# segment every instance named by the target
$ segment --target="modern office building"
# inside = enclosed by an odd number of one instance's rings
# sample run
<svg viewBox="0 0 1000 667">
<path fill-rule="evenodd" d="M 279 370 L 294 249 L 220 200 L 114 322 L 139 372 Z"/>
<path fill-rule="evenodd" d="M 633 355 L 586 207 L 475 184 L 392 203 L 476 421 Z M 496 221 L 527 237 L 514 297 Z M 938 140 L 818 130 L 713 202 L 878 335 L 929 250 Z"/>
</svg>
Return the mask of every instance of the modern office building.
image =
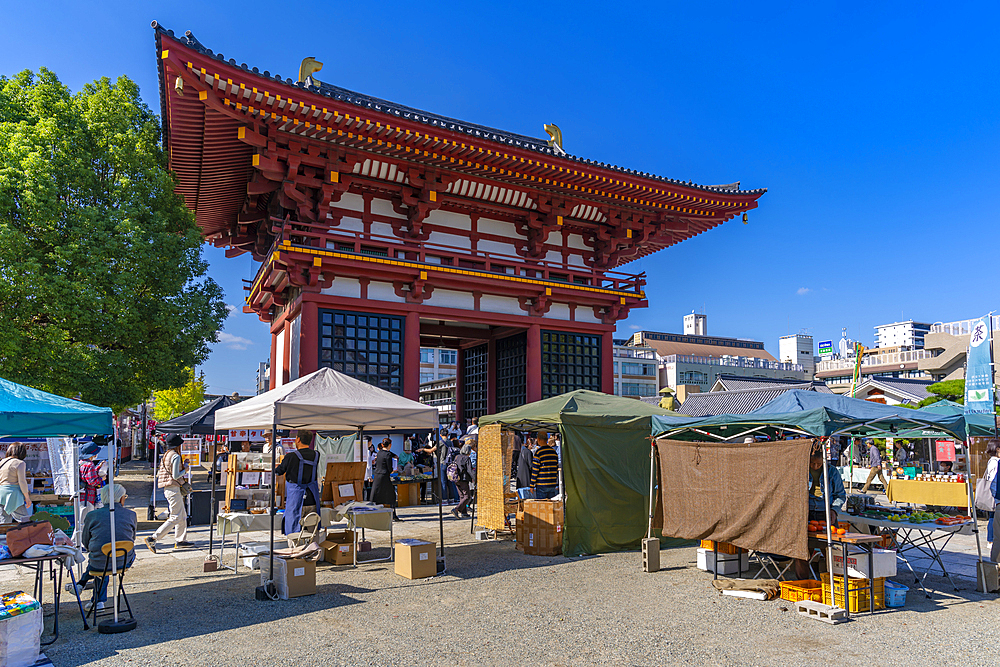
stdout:
<svg viewBox="0 0 1000 667">
<path fill-rule="evenodd" d="M 269 362 L 260 362 L 258 368 L 256 382 L 256 394 L 259 395 L 266 392 L 270 389 L 270 366 Z"/>
<path fill-rule="evenodd" d="M 454 375 L 440 379 L 420 383 L 420 396 L 419 401 L 424 404 L 437 407 L 439 414 L 439 424 L 449 424 L 457 420 L 457 404 L 456 400 L 457 382 L 456 376 Z"/>
<path fill-rule="evenodd" d="M 925 336 L 931 329 L 932 324 L 916 322 L 912 320 L 876 326 L 875 344 L 877 348 L 901 347 L 907 350 L 924 348 Z"/>
<path fill-rule="evenodd" d="M 707 336 L 707 314 L 692 313 L 684 316 L 684 333 L 687 335 L 694 335 Z"/>
<path fill-rule="evenodd" d="M 428 382 L 456 377 L 458 368 L 457 361 L 458 350 L 446 348 L 434 348 L 422 347 L 420 351 L 420 381 L 421 387 Z"/>
<path fill-rule="evenodd" d="M 626 340 L 615 340 L 614 351 L 614 394 L 619 396 L 640 397 L 652 397 L 657 395 L 659 388 L 658 358 L 655 350 L 647 346 L 634 346 L 628 345 Z"/>
<path fill-rule="evenodd" d="M 813 337 L 807 334 L 798 333 L 781 337 L 779 341 L 779 357 L 782 362 L 802 365 L 805 373 L 805 378 L 810 380 L 815 376 L 816 364 L 814 352 Z"/>
<path fill-rule="evenodd" d="M 924 351 L 929 354 L 918 361 L 918 368 L 934 381 L 964 379 L 966 356 L 972 327 L 980 318 L 976 319 L 934 324 L 924 339 Z M 993 316 L 992 325 L 993 336 L 992 340 L 994 360 L 1000 360 L 1000 316 Z"/>
<path fill-rule="evenodd" d="M 766 351 L 762 342 L 746 339 L 690 334 L 678 334 L 648 331 L 638 331 L 628 339 L 627 344 L 634 347 L 651 347 L 659 357 L 659 387 L 668 386 L 676 390 L 679 385 L 697 385 L 701 391 L 708 391 L 719 375 L 727 373 L 749 377 L 784 379 L 801 382 L 807 378 L 802 364 L 779 361 Z M 705 315 L 694 314 L 697 318 L 690 321 L 693 328 L 707 331 L 707 319 Z M 691 315 L 685 317 L 686 326 Z"/>
</svg>

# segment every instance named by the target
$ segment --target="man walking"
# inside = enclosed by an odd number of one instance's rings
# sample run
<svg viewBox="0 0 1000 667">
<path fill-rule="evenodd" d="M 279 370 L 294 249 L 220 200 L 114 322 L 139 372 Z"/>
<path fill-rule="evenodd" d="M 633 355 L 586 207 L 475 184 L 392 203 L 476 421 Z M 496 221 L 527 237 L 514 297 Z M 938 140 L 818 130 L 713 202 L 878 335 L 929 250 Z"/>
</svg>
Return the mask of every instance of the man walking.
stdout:
<svg viewBox="0 0 1000 667">
<path fill-rule="evenodd" d="M 885 490 L 888 491 L 888 485 L 882 471 L 882 461 L 881 454 L 878 448 L 875 444 L 873 440 L 869 440 L 868 459 L 868 463 L 870 470 L 866 483 L 862 489 L 862 493 L 867 493 L 870 485 L 877 475 Z"/>
</svg>

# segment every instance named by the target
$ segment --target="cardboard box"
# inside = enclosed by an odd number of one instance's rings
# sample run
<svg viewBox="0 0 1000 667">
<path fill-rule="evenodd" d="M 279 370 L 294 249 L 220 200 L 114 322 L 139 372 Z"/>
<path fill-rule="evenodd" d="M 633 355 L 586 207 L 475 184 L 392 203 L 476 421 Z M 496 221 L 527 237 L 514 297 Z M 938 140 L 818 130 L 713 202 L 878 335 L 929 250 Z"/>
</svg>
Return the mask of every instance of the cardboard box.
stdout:
<svg viewBox="0 0 1000 667">
<path fill-rule="evenodd" d="M 292 598 L 316 594 L 316 566 L 314 562 L 297 559 L 290 559 L 274 558 L 274 583 L 278 593 L 279 599 L 286 600 Z M 261 568 L 261 584 L 264 585 L 268 578 L 268 568 Z"/>
<path fill-rule="evenodd" d="M 861 579 L 894 577 L 897 573 L 897 556 L 894 550 L 874 549 L 873 559 L 874 569 L 874 575 L 870 577 L 868 556 L 866 551 L 853 547 L 849 547 L 847 558 L 848 577 Z M 843 575 L 843 555 L 840 549 L 834 548 L 833 567 L 835 575 Z"/>
<path fill-rule="evenodd" d="M 560 554 L 562 549 L 562 537 L 565 520 L 562 501 L 540 500 L 525 500 L 523 512 L 519 512 L 517 525 L 518 545 L 525 554 L 548 556 Z"/>
<path fill-rule="evenodd" d="M 435 543 L 412 539 L 403 539 L 395 541 L 395 573 L 406 578 L 415 579 L 430 577 L 436 575 L 437 569 L 436 547 Z"/>
<path fill-rule="evenodd" d="M 724 575 L 737 574 L 740 570 L 741 560 L 742 562 L 742 572 L 747 573 L 749 566 L 749 558 L 748 553 L 744 551 L 740 556 L 727 554 L 718 553 L 718 574 Z M 713 565 L 713 551 L 702 548 L 698 548 L 697 565 L 698 569 L 708 572 L 715 572 Z"/>
<path fill-rule="evenodd" d="M 320 544 L 324 551 L 324 560 L 329 563 L 337 565 L 350 565 L 354 563 L 355 534 L 354 531 L 343 531 L 339 532 L 328 533 L 326 540 Z"/>
</svg>

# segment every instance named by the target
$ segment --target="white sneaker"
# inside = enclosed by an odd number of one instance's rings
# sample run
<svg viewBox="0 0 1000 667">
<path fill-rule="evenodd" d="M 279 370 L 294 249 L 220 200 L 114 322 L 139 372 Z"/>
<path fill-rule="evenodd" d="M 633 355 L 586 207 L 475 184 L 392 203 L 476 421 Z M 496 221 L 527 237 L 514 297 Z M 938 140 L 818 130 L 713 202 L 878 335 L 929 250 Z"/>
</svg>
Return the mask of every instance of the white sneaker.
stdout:
<svg viewBox="0 0 1000 667">
<path fill-rule="evenodd" d="M 93 601 L 88 601 L 84 606 L 85 612 L 90 612 L 93 607 Z M 97 602 L 97 610 L 101 610 L 105 609 L 105 602 Z"/>
<path fill-rule="evenodd" d="M 67 582 L 63 588 L 68 592 L 77 595 L 81 594 L 83 590 L 83 586 L 79 584 L 75 584 L 71 582 Z"/>
</svg>

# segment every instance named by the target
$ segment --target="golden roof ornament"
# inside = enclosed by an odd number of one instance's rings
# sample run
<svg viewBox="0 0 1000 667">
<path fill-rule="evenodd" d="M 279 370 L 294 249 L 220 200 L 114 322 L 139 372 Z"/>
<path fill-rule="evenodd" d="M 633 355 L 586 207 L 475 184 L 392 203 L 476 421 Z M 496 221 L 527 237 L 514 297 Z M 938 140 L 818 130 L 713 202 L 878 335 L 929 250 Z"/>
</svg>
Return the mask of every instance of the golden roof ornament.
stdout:
<svg viewBox="0 0 1000 667">
<path fill-rule="evenodd" d="M 320 81 L 314 76 L 314 73 L 319 71 L 323 68 L 323 63 L 318 61 L 312 57 L 307 57 L 302 60 L 299 70 L 298 82 L 304 82 L 308 78 L 312 78 L 314 83 L 318 83 Z"/>
<path fill-rule="evenodd" d="M 550 138 L 547 143 L 557 155 L 566 155 L 566 151 L 562 147 L 563 140 L 560 128 L 554 124 L 544 124 L 544 129 Z"/>
</svg>

